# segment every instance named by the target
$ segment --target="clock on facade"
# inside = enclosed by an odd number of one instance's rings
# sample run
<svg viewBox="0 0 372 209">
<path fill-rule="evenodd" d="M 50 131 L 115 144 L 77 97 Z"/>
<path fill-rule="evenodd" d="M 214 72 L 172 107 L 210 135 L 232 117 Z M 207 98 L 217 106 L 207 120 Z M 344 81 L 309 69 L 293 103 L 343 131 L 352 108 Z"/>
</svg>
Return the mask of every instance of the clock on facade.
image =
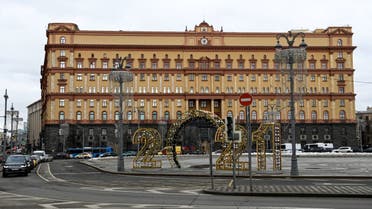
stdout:
<svg viewBox="0 0 372 209">
<path fill-rule="evenodd" d="M 207 45 L 208 43 L 208 39 L 204 37 L 202 39 L 201 37 L 200 43 L 203 45 Z"/>
</svg>

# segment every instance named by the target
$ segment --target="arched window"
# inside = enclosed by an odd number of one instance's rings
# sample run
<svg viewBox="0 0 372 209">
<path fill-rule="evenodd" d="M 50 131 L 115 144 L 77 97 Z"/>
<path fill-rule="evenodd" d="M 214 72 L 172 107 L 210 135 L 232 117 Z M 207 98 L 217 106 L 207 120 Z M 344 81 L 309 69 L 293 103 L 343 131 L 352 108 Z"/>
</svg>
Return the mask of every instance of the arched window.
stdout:
<svg viewBox="0 0 372 209">
<path fill-rule="evenodd" d="M 194 88 L 192 87 L 190 87 L 190 93 L 194 93 Z"/>
<path fill-rule="evenodd" d="M 339 116 L 340 120 L 345 120 L 346 118 L 346 114 L 344 110 L 342 110 L 339 112 Z"/>
<path fill-rule="evenodd" d="M 60 121 L 65 120 L 65 115 L 63 111 L 60 111 L 59 114 L 59 120 L 62 120 Z"/>
<path fill-rule="evenodd" d="M 145 115 L 144 111 L 141 111 L 140 114 L 140 120 L 145 120 Z"/>
<path fill-rule="evenodd" d="M 205 93 L 209 93 L 209 88 L 207 86 L 205 89 Z"/>
<path fill-rule="evenodd" d="M 115 113 L 115 118 L 114 116 L 115 120 L 120 120 L 120 114 L 117 110 Z"/>
<path fill-rule="evenodd" d="M 240 120 L 244 120 L 245 119 L 244 112 L 245 111 L 240 111 L 239 114 L 239 118 Z"/>
<path fill-rule="evenodd" d="M 338 39 L 337 44 L 337 46 L 342 46 L 343 44 L 342 39 Z"/>
<path fill-rule="evenodd" d="M 311 119 L 313 120 L 317 120 L 317 112 L 316 111 L 312 111 L 311 114 Z"/>
<path fill-rule="evenodd" d="M 81 111 L 77 111 L 76 114 L 76 120 L 82 120 L 82 115 Z"/>
<path fill-rule="evenodd" d="M 329 120 L 329 115 L 328 111 L 324 111 L 323 114 L 323 119 L 325 120 Z"/>
<path fill-rule="evenodd" d="M 253 120 L 257 120 L 257 112 L 256 111 L 252 111 L 251 116 L 252 121 Z"/>
<path fill-rule="evenodd" d="M 95 118 L 94 111 L 90 111 L 89 114 L 89 120 L 94 120 Z"/>
<path fill-rule="evenodd" d="M 201 86 L 200 93 L 204 93 L 204 88 L 202 87 Z"/>
<path fill-rule="evenodd" d="M 158 112 L 154 111 L 152 113 L 152 120 L 157 120 L 157 113 Z"/>
<path fill-rule="evenodd" d="M 102 120 L 107 120 L 107 113 L 108 112 L 104 111 L 102 113 Z"/>
<path fill-rule="evenodd" d="M 227 114 L 228 117 L 233 117 L 233 115 L 232 111 L 228 111 Z"/>
<path fill-rule="evenodd" d="M 305 113 L 302 109 L 299 113 L 299 119 L 301 120 L 305 120 Z"/>
<path fill-rule="evenodd" d="M 177 111 L 177 119 L 181 119 L 182 115 L 182 112 L 181 111 Z"/>
<path fill-rule="evenodd" d="M 65 44 L 66 42 L 66 38 L 63 36 L 61 36 L 60 39 L 60 44 Z"/>
<path fill-rule="evenodd" d="M 127 118 L 128 120 L 132 120 L 132 115 L 133 117 L 132 112 L 133 111 L 128 111 L 127 114 Z"/>
<path fill-rule="evenodd" d="M 165 111 L 164 115 L 164 119 L 167 120 L 171 119 L 170 118 L 169 113 L 169 111 Z"/>
</svg>

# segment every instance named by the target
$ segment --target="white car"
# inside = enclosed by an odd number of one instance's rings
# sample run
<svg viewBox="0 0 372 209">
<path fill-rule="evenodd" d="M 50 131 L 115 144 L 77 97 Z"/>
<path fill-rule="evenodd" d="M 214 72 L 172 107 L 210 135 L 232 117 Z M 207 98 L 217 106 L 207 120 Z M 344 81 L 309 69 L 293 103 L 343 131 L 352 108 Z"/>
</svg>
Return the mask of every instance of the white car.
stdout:
<svg viewBox="0 0 372 209">
<path fill-rule="evenodd" d="M 337 153 L 349 153 L 354 151 L 350 148 L 352 147 L 339 147 L 339 148 L 332 150 L 332 152 Z"/>
</svg>

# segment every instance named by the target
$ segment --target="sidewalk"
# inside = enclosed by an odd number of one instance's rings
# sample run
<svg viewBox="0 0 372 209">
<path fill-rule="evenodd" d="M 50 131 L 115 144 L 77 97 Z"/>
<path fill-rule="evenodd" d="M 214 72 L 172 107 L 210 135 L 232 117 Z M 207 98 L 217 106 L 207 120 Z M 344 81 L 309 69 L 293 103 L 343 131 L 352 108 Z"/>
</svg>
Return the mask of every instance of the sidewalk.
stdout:
<svg viewBox="0 0 372 209">
<path fill-rule="evenodd" d="M 204 192 L 209 194 L 232 195 L 267 196 L 301 196 L 324 197 L 372 197 L 372 184 L 343 184 L 341 185 L 325 183 L 321 185 L 302 185 L 296 182 L 296 178 L 309 178 L 326 179 L 333 178 L 356 179 L 365 178 L 367 181 L 372 179 L 372 161 L 370 156 L 363 156 L 352 155 L 348 156 L 318 156 L 314 157 L 304 156 L 298 158 L 299 171 L 300 175 L 294 178 L 290 177 L 290 156 L 283 156 L 282 170 L 279 172 L 274 172 L 270 171 L 270 156 L 267 160 L 268 172 L 255 172 L 256 166 L 255 158 L 252 158 L 252 173 L 254 179 L 277 178 L 285 178 L 294 179 L 291 184 L 271 185 L 257 185 L 253 184 L 252 192 L 248 183 L 249 173 L 246 171 L 236 171 L 236 176 L 240 179 L 245 179 L 244 183 L 239 183 L 234 190 L 231 185 L 219 186 L 212 189 L 205 189 Z M 209 158 L 207 155 L 199 156 L 183 155 L 178 157 L 182 168 L 171 168 L 165 156 L 159 156 L 163 164 L 162 168 L 154 169 L 132 169 L 132 158 L 126 156 L 124 160 L 125 168 L 125 172 L 117 172 L 117 158 L 85 160 L 80 162 L 105 172 L 129 175 L 146 175 L 169 176 L 210 177 Z M 213 176 L 216 178 L 232 178 L 232 171 L 220 170 L 213 169 Z M 213 161 L 214 162 L 218 156 L 214 156 Z"/>
</svg>

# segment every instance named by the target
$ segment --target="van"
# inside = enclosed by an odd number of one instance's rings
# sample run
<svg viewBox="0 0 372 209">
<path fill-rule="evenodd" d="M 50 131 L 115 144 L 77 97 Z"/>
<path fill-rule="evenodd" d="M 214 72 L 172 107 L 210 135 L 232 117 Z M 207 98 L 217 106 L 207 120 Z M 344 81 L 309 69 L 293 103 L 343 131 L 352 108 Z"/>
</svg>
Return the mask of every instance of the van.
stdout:
<svg viewBox="0 0 372 209">
<path fill-rule="evenodd" d="M 333 143 L 313 143 L 309 144 L 306 144 L 304 147 L 304 151 L 307 152 L 331 152 L 333 149 Z"/>
<path fill-rule="evenodd" d="M 285 143 L 281 144 L 281 150 L 282 152 L 286 152 L 291 153 L 292 151 L 292 143 Z M 297 143 L 296 144 L 296 151 L 302 151 L 301 146 L 301 144 Z"/>
</svg>

